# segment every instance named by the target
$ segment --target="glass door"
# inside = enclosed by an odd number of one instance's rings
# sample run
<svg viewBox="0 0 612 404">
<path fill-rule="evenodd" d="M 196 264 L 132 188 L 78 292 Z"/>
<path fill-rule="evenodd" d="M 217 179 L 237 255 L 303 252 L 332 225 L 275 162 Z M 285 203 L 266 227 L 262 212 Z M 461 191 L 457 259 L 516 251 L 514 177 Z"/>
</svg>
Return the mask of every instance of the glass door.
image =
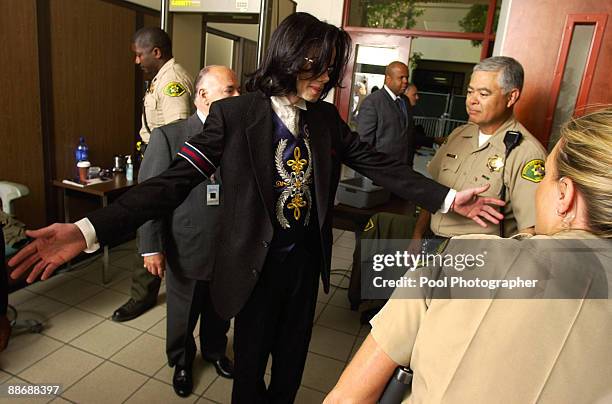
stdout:
<svg viewBox="0 0 612 404">
<path fill-rule="evenodd" d="M 354 131 L 360 105 L 364 98 L 374 90 L 383 88 L 385 67 L 391 62 L 397 60 L 408 64 L 410 49 L 410 38 L 405 36 L 358 33 L 351 32 L 352 44 L 351 56 L 342 83 L 342 88 L 338 89 L 336 96 L 336 106 L 338 104 L 340 115 Z"/>
</svg>

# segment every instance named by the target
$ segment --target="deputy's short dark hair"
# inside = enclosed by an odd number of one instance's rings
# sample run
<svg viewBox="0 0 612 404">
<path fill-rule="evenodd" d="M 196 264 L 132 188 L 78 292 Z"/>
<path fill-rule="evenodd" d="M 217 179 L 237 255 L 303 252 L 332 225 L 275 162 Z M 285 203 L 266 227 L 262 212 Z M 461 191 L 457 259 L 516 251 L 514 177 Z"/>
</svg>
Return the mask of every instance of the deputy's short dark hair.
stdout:
<svg viewBox="0 0 612 404">
<path fill-rule="evenodd" d="M 136 32 L 133 36 L 132 42 L 139 45 L 139 46 L 148 50 L 152 50 L 154 48 L 159 48 L 164 58 L 172 58 L 172 45 L 171 40 L 167 33 L 161 29 L 156 27 L 143 27 Z"/>
<path fill-rule="evenodd" d="M 339 85 L 348 61 L 350 50 L 351 40 L 347 33 L 338 27 L 321 21 L 307 13 L 297 12 L 284 19 L 273 34 L 262 65 L 250 75 L 246 87 L 248 91 L 260 90 L 268 96 L 287 95 L 291 93 L 296 93 L 296 81 L 299 73 L 307 73 L 314 77 L 320 77 L 330 66 L 329 80 L 325 85 L 321 94 L 320 98 L 324 98 L 331 89 Z M 312 59 L 308 71 L 303 71 L 307 63 L 306 58 Z"/>
</svg>

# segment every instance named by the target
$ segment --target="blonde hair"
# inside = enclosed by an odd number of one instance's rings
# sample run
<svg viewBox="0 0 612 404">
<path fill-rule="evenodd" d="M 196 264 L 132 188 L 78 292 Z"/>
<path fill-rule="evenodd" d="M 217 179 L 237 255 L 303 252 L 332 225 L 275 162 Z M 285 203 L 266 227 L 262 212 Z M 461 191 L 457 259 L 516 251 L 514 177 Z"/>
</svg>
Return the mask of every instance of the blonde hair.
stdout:
<svg viewBox="0 0 612 404">
<path fill-rule="evenodd" d="M 612 108 L 608 107 L 571 120 L 562 128 L 556 157 L 557 173 L 558 177 L 566 177 L 570 178 L 583 196 L 587 206 L 589 225 L 593 233 L 605 238 L 612 238 Z"/>
</svg>

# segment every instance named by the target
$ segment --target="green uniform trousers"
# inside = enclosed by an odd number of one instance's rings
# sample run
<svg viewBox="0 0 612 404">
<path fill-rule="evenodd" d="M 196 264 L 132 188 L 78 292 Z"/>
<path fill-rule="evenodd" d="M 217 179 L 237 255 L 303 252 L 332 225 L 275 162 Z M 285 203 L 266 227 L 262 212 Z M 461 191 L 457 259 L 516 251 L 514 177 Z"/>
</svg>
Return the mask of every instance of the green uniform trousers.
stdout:
<svg viewBox="0 0 612 404">
<path fill-rule="evenodd" d="M 348 296 L 352 310 L 357 310 L 361 302 L 361 255 L 362 249 L 361 240 L 411 239 L 417 219 L 415 215 L 402 215 L 387 213 L 377 213 L 369 219 L 364 229 L 358 237 L 354 252 L 351 278 L 349 287 Z M 368 243 L 371 249 L 377 249 L 377 242 Z"/>
</svg>

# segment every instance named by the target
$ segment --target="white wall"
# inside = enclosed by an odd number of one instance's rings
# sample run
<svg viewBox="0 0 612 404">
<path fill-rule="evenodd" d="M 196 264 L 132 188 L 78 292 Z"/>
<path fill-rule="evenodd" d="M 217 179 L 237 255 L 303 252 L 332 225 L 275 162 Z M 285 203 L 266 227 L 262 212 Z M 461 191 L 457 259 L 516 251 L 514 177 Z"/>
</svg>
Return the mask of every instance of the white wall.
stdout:
<svg viewBox="0 0 612 404">
<path fill-rule="evenodd" d="M 205 65 L 217 65 L 232 66 L 233 48 L 233 41 L 229 39 L 206 33 L 206 54 Z"/>
<path fill-rule="evenodd" d="M 507 32 L 508 22 L 510 16 L 510 12 L 512 5 L 512 0 L 502 0 L 501 5 L 500 12 L 494 45 L 492 56 L 501 56 L 505 54 L 503 50 Z"/>
<path fill-rule="evenodd" d="M 343 0 L 296 0 L 297 6 L 295 11 L 309 13 L 322 20 L 339 27 L 341 26 L 342 18 Z"/>
<path fill-rule="evenodd" d="M 178 63 L 182 65 L 194 79 L 200 70 L 201 52 L 202 24 L 202 20 L 200 15 L 192 14 L 181 14 L 177 13 L 173 15 L 173 31 L 172 35 L 173 53 Z"/>
<path fill-rule="evenodd" d="M 228 33 L 251 40 L 257 42 L 258 36 L 258 24 L 247 24 L 225 23 L 207 23 L 207 26 Z"/>
</svg>

